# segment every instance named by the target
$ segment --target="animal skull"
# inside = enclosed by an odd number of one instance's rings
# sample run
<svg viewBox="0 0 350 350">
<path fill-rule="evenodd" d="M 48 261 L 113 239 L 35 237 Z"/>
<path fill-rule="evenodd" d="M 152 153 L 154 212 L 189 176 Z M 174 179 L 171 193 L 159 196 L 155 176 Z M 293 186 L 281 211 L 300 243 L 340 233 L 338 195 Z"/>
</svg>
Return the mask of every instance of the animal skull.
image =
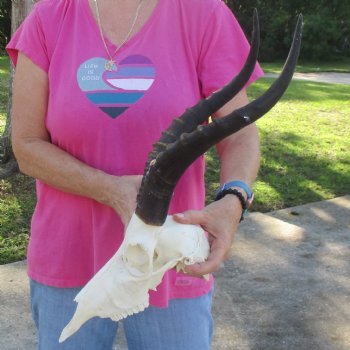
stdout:
<svg viewBox="0 0 350 350">
<path fill-rule="evenodd" d="M 199 226 L 178 224 L 169 215 L 163 226 L 155 226 L 146 224 L 134 214 L 127 228 L 124 241 L 118 251 L 107 263 L 89 282 L 74 299 L 78 304 L 76 311 L 72 319 L 62 332 L 59 341 L 62 342 L 78 330 L 86 321 L 95 316 L 105 318 L 109 317 L 116 322 L 128 316 L 142 311 L 149 306 L 149 290 L 155 290 L 160 283 L 166 271 L 174 267 L 178 270 L 183 270 L 185 266 L 205 261 L 209 253 L 209 245 L 204 231 Z"/>
</svg>

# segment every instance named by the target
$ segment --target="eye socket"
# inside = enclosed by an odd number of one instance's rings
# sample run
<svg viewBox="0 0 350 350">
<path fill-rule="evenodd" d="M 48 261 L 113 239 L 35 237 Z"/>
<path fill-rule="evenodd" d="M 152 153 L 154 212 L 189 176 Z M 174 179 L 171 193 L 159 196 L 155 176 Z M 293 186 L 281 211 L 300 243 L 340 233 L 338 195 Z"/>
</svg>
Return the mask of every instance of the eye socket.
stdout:
<svg viewBox="0 0 350 350">
<path fill-rule="evenodd" d="M 145 248 L 142 244 L 130 244 L 126 249 L 124 254 L 123 256 L 123 260 L 129 270 L 129 271 L 133 271 L 139 273 L 144 274 L 148 272 L 150 268 L 151 263 L 150 265 L 149 257 Z"/>
</svg>

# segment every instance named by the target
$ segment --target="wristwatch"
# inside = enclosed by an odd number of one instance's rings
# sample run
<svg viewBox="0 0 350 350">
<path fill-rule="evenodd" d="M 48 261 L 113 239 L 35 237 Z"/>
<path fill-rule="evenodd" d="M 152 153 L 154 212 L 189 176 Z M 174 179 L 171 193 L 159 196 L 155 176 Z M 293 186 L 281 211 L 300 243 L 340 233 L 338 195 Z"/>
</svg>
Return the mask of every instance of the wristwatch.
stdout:
<svg viewBox="0 0 350 350">
<path fill-rule="evenodd" d="M 244 219 L 247 214 L 248 210 L 252 204 L 254 198 L 254 194 L 250 188 L 245 182 L 241 181 L 233 181 L 223 184 L 223 185 L 217 192 L 215 199 L 216 201 L 222 198 L 227 194 L 232 194 L 236 196 L 237 196 L 240 201 L 242 208 L 242 213 L 240 221 L 244 220 Z M 242 192 L 237 189 L 238 188 L 243 190 L 243 191 L 246 195 L 247 199 L 243 196 Z"/>
</svg>

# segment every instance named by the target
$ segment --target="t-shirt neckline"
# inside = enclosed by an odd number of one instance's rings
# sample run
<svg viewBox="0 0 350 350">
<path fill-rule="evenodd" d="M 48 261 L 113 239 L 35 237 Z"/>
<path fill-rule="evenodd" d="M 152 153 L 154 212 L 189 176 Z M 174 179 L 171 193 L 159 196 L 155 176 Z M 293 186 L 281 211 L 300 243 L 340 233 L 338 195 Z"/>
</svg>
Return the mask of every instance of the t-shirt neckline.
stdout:
<svg viewBox="0 0 350 350">
<path fill-rule="evenodd" d="M 153 24 L 157 18 L 160 11 L 161 6 L 164 0 L 158 0 L 156 5 L 149 17 L 139 30 L 139 31 L 134 34 L 123 44 L 121 49 L 128 46 L 133 42 L 138 40 Z M 87 15 L 88 19 L 92 25 L 96 34 L 101 38 L 100 30 L 97 21 L 96 21 L 89 3 L 89 0 L 81 0 L 83 5 L 84 10 Z M 110 40 L 109 36 L 104 35 L 105 42 L 112 50 L 116 50 L 118 46 Z"/>
</svg>

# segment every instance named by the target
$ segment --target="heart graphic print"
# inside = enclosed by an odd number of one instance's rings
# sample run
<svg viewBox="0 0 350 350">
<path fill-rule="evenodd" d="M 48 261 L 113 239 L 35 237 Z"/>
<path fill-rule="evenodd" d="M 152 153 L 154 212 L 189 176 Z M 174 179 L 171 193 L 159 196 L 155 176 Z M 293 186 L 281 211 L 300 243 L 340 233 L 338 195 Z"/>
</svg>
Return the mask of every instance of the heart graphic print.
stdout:
<svg viewBox="0 0 350 350">
<path fill-rule="evenodd" d="M 77 80 L 80 88 L 91 102 L 110 117 L 115 119 L 141 98 L 153 84 L 155 77 L 155 69 L 153 64 L 147 57 L 140 55 L 132 55 L 125 58 L 118 63 L 114 64 L 112 71 L 106 71 L 105 68 L 106 59 L 98 57 L 92 58 L 81 64 L 77 73 Z"/>
</svg>

